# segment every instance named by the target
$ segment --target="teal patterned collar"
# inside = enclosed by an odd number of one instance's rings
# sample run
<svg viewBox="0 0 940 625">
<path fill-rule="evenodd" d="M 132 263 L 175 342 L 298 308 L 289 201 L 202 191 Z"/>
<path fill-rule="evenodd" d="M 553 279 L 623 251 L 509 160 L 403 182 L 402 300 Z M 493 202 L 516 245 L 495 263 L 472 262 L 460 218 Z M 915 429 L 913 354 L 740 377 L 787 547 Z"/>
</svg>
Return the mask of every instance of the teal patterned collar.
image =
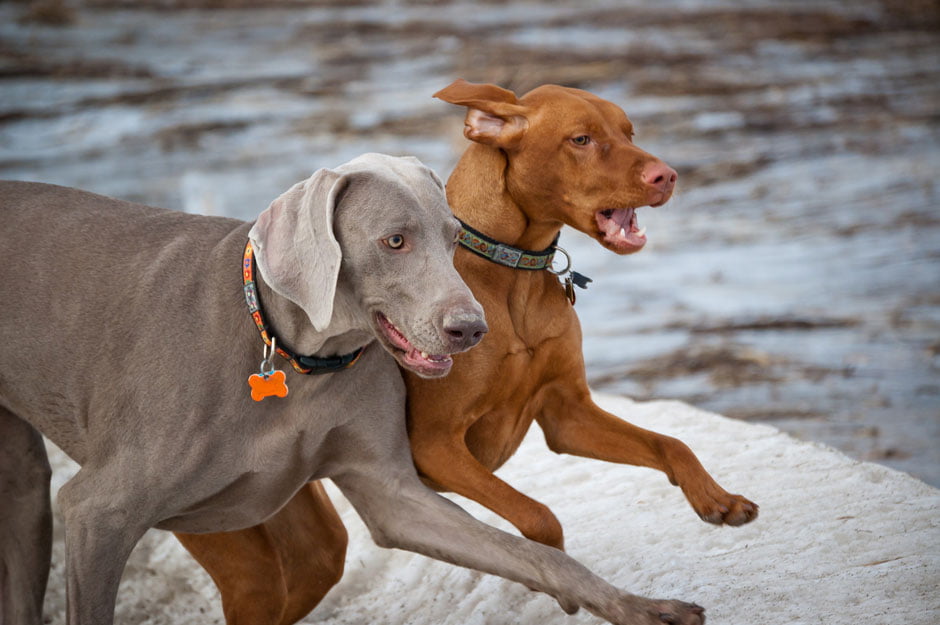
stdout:
<svg viewBox="0 0 940 625">
<path fill-rule="evenodd" d="M 592 280 L 586 276 L 571 269 L 571 258 L 565 250 L 557 245 L 560 233 L 555 238 L 550 246 L 542 251 L 530 251 L 517 248 L 501 243 L 474 229 L 461 220 L 459 220 L 462 227 L 458 235 L 458 242 L 472 252 L 495 263 L 516 269 L 531 270 L 546 270 L 563 280 L 566 296 L 573 306 L 576 300 L 574 286 L 585 289 Z M 551 267 L 556 252 L 560 252 L 565 256 L 567 263 L 564 269 L 557 271 Z"/>
<path fill-rule="evenodd" d="M 495 263 L 517 269 L 530 270 L 539 270 L 550 268 L 556 251 L 558 235 L 549 247 L 542 251 L 530 251 L 517 248 L 501 243 L 474 229 L 461 220 L 460 222 L 462 227 L 458 236 L 458 242 L 471 251 Z"/>
</svg>

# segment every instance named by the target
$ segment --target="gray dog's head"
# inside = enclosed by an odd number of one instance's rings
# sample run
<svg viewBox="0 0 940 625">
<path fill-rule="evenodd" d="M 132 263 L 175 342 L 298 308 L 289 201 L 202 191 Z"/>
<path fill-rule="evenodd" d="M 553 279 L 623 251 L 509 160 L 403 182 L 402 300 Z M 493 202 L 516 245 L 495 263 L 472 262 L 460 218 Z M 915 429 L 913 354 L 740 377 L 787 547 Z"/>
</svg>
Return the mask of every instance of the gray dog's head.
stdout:
<svg viewBox="0 0 940 625">
<path fill-rule="evenodd" d="M 337 302 L 354 302 L 344 308 L 343 326 L 369 328 L 400 365 L 426 378 L 447 375 L 453 362 L 450 355 L 476 345 L 487 329 L 481 308 L 452 265 L 459 225 L 448 207 L 441 180 L 415 158 L 367 154 L 335 169 L 322 169 L 278 198 L 260 217 L 250 233 L 260 271 L 272 290 L 302 307 L 316 330 L 324 331 L 336 324 Z"/>
</svg>

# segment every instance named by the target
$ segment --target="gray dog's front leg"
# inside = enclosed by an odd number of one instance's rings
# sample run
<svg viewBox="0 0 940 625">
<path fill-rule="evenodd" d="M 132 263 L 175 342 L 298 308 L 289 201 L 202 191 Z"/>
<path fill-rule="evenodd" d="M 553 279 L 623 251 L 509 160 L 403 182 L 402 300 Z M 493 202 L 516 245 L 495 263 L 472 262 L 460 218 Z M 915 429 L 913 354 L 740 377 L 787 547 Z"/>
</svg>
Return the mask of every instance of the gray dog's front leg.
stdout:
<svg viewBox="0 0 940 625">
<path fill-rule="evenodd" d="M 610 585 L 561 551 L 504 532 L 476 520 L 456 505 L 426 488 L 413 473 L 393 475 L 370 475 L 347 473 L 332 478 L 360 514 L 379 546 L 409 550 L 451 563 L 504 577 L 555 597 L 566 612 L 573 614 L 580 606 L 614 623 L 634 625 L 665 622 L 698 623 L 698 619 L 688 621 L 683 618 L 672 621 L 663 619 L 663 615 L 686 612 L 695 607 L 680 602 L 651 600 L 623 592 Z"/>
<path fill-rule="evenodd" d="M 127 496 L 135 489 L 122 488 L 120 480 L 109 480 L 105 471 L 92 473 L 83 467 L 59 492 L 58 498 L 65 522 L 67 597 L 67 625 L 110 625 L 113 621 L 116 598 L 120 579 L 128 557 L 138 541 L 152 524 L 151 520 L 142 518 L 147 508 L 143 502 Z"/>
</svg>

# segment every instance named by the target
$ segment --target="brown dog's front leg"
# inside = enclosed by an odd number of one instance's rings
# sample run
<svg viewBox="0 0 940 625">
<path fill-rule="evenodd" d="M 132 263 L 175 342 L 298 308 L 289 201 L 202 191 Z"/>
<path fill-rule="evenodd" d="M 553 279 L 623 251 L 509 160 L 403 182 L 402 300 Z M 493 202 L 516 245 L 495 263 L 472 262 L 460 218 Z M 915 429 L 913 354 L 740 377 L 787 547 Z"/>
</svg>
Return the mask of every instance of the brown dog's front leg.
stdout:
<svg viewBox="0 0 940 625">
<path fill-rule="evenodd" d="M 426 429 L 411 433 L 412 453 L 415 464 L 421 474 L 439 488 L 456 493 L 476 501 L 512 523 L 527 538 L 558 549 L 564 549 L 563 531 L 560 523 L 548 507 L 518 491 L 496 476 L 473 456 L 460 436 L 455 434 L 446 438 L 432 436 Z"/>
<path fill-rule="evenodd" d="M 682 441 L 635 426 L 601 409 L 592 400 L 586 387 L 582 390 L 563 388 L 553 388 L 551 408 L 537 418 L 549 448 L 556 452 L 657 469 L 664 472 L 672 483 L 680 487 L 693 508 L 702 519 L 710 523 L 737 526 L 750 522 L 758 516 L 758 505 L 739 495 L 728 493 L 709 475 L 695 455 Z"/>
</svg>

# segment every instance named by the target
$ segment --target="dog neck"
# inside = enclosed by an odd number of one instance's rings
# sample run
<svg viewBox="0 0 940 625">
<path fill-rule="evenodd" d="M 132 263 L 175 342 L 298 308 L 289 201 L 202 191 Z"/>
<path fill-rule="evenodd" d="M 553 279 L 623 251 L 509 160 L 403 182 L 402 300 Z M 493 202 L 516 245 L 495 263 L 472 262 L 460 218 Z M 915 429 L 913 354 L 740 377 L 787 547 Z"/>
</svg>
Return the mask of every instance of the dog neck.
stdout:
<svg viewBox="0 0 940 625">
<path fill-rule="evenodd" d="M 279 347 L 299 355 L 324 358 L 351 354 L 375 339 L 367 322 L 355 313 L 358 309 L 351 296 L 338 284 L 333 305 L 333 313 L 327 331 L 317 331 L 310 322 L 308 315 L 300 306 L 275 292 L 265 281 L 256 263 L 252 275 L 264 322 L 270 333 L 277 337 Z"/>
<path fill-rule="evenodd" d="M 533 220 L 522 205 L 514 199 L 507 183 L 508 158 L 502 150 L 474 143 L 467 148 L 447 182 L 447 196 L 453 211 L 458 218 L 490 237 L 511 246 L 529 250 L 543 250 L 551 246 L 561 230 L 562 222 L 554 220 Z M 489 184 L 480 184 L 481 180 L 494 181 Z"/>
</svg>

